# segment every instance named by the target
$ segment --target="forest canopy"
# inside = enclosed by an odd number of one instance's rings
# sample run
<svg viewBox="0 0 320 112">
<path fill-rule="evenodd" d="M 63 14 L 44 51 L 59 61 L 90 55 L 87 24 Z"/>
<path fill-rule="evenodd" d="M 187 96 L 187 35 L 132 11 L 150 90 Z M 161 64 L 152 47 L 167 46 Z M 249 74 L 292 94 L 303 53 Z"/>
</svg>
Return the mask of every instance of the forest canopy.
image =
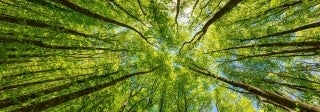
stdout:
<svg viewBox="0 0 320 112">
<path fill-rule="evenodd" d="M 25 112 L 43 111 L 90 112 L 98 111 L 113 112 L 151 111 L 168 112 L 184 111 L 215 112 L 262 112 L 266 111 L 279 112 L 293 111 L 310 112 L 320 112 L 320 0 L 315 0 L 0 0 L 0 111 Z"/>
</svg>

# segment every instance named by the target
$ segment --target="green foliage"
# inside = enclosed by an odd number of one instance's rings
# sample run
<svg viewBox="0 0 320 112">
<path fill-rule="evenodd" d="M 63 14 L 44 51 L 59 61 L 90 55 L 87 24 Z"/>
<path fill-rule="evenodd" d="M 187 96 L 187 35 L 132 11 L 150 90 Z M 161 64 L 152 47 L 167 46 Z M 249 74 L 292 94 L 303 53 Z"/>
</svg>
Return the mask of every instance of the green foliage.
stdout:
<svg viewBox="0 0 320 112">
<path fill-rule="evenodd" d="M 318 0 L 244 0 L 227 11 L 223 11 L 229 1 L 225 0 L 95 0 L 88 1 L 74 0 L 29 0 L 23 1 L 1 0 L 0 5 L 0 111 L 20 111 L 17 109 L 30 109 L 29 111 L 110 111 L 215 111 L 225 112 L 284 111 L 282 107 L 267 102 L 258 95 L 237 87 L 229 85 L 220 80 L 198 74 L 191 70 L 192 67 L 204 68 L 209 72 L 235 82 L 241 82 L 295 100 L 318 106 L 320 105 L 320 54 L 320 32 L 319 25 L 320 5 Z M 218 19 L 208 26 L 208 30 L 201 36 L 195 34 L 205 28 L 206 23 L 218 14 L 222 15 Z M 56 98 L 63 102 L 56 103 L 52 101 Z M 291 110 L 302 111 L 301 107 L 297 107 Z M 32 107 L 38 104 L 43 104 L 41 107 Z M 177 2 L 181 3 L 177 12 Z M 177 22 L 174 20 L 177 14 Z"/>
</svg>

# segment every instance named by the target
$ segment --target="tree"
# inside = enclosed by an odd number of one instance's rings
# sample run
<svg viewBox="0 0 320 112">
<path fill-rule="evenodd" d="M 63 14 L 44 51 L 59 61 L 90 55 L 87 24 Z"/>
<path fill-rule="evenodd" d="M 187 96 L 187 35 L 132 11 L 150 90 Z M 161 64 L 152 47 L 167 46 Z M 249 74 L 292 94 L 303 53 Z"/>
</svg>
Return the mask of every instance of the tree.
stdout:
<svg viewBox="0 0 320 112">
<path fill-rule="evenodd" d="M 257 1 L 243 0 L 111 0 L 82 1 L 78 0 L 28 0 L 24 1 L 2 0 L 0 6 L 0 111 L 162 111 L 241 111 L 245 112 L 262 111 L 287 111 L 320 112 L 320 54 L 320 30 L 319 26 L 320 2 L 316 0 L 261 0 Z"/>
</svg>

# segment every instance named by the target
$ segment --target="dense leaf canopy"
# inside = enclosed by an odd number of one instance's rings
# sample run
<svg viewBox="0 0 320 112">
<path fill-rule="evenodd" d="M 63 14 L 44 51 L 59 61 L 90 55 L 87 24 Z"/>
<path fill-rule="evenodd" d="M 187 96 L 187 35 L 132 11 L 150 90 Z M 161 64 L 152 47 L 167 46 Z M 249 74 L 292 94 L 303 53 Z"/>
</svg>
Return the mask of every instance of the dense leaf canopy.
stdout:
<svg viewBox="0 0 320 112">
<path fill-rule="evenodd" d="M 82 111 L 86 112 L 97 111 L 169 111 L 199 111 L 203 112 L 210 111 L 233 112 L 293 111 L 320 112 L 320 0 L 314 0 L 19 0 L 0 0 L 0 111 Z"/>
</svg>

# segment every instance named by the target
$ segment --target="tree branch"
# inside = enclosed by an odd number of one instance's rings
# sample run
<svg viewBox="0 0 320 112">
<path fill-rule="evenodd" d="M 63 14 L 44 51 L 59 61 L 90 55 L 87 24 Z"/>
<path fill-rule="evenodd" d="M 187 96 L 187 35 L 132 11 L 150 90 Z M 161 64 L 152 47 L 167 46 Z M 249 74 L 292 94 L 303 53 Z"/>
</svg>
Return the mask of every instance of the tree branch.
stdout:
<svg viewBox="0 0 320 112">
<path fill-rule="evenodd" d="M 24 106 L 20 108 L 14 110 L 11 112 L 29 111 L 41 111 L 58 105 L 71 100 L 78 98 L 82 96 L 87 95 L 96 91 L 98 91 L 107 87 L 112 86 L 118 83 L 119 82 L 127 79 L 134 76 L 146 74 L 154 71 L 159 67 L 156 67 L 152 69 L 147 71 L 137 72 L 126 75 L 113 80 L 109 82 L 91 87 L 81 90 L 71 93 L 56 97 L 45 101 L 30 105 Z"/>
<path fill-rule="evenodd" d="M 202 29 L 193 36 L 192 39 L 186 42 L 184 42 L 180 49 L 180 52 L 182 48 L 187 44 L 191 43 L 195 40 L 196 40 L 195 43 L 197 42 L 204 36 L 208 29 L 211 24 L 212 24 L 219 19 L 228 12 L 239 4 L 242 0 L 231 0 L 222 8 L 211 18 L 206 22 Z"/>
<path fill-rule="evenodd" d="M 266 38 L 275 37 L 283 35 L 292 33 L 305 30 L 315 28 L 320 27 L 320 22 L 316 22 L 314 23 L 313 23 L 305 25 L 299 27 L 284 31 L 273 33 L 275 34 L 271 34 L 259 37 L 246 39 L 241 39 L 240 41 L 242 42 L 254 40 L 260 40 Z"/>
<path fill-rule="evenodd" d="M 148 41 L 148 37 L 147 39 L 143 34 L 133 27 L 126 24 L 120 22 L 103 16 L 96 13 L 92 12 L 89 10 L 77 5 L 78 4 L 73 3 L 68 0 L 54 0 L 54 2 L 58 3 L 71 9 L 87 16 L 92 17 L 105 22 L 110 23 L 124 27 L 129 29 L 132 30 L 140 35 L 140 37 L 142 37 L 148 44 L 153 45 L 153 44 Z"/>
<path fill-rule="evenodd" d="M 223 51 L 235 49 L 247 48 L 260 47 L 279 47 L 294 46 L 300 46 L 298 47 L 305 46 L 313 46 L 315 47 L 320 45 L 320 41 L 309 41 L 305 42 L 299 42 L 283 43 L 271 43 L 257 44 L 245 46 L 240 46 L 227 48 L 219 50 L 212 51 L 205 53 L 202 54 L 207 54 Z"/>
<path fill-rule="evenodd" d="M 223 77 L 220 77 L 214 74 L 204 72 L 193 68 L 188 66 L 189 69 L 197 73 L 214 78 L 221 81 L 231 85 L 235 87 L 238 87 L 243 89 L 251 93 L 256 95 L 267 99 L 277 103 L 277 104 L 282 105 L 289 108 L 295 110 L 293 109 L 299 108 L 306 111 L 315 112 L 320 112 L 320 107 L 315 106 L 310 104 L 305 103 L 301 101 L 296 101 L 291 99 L 287 97 L 281 96 L 267 91 L 249 84 L 240 82 L 233 81 Z"/>
</svg>

